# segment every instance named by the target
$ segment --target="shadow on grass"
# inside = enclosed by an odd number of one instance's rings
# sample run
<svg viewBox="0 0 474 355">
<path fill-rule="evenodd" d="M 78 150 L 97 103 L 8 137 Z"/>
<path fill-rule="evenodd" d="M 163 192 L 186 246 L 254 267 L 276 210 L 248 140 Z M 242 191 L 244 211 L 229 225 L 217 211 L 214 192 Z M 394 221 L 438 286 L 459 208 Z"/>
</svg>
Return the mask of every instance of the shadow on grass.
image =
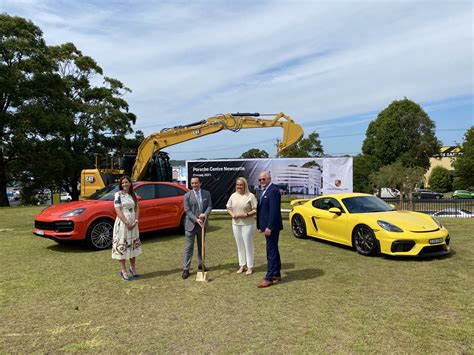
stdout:
<svg viewBox="0 0 474 355">
<path fill-rule="evenodd" d="M 454 256 L 457 253 L 451 249 L 450 253 L 444 255 L 434 256 L 397 256 L 381 254 L 374 255 L 369 257 L 376 258 L 381 258 L 389 260 L 406 261 L 413 261 L 418 262 L 429 261 L 439 259 L 448 259 Z M 332 246 L 341 249 L 357 253 L 354 248 L 346 245 L 340 244 L 335 242 L 327 241 L 322 239 L 307 237 L 302 240 L 311 240 L 314 242 L 320 243 Z"/>
<path fill-rule="evenodd" d="M 173 274 L 175 274 L 181 277 L 182 268 L 174 268 L 176 269 L 164 270 L 159 270 L 146 273 L 140 273 L 140 279 L 148 279 L 167 276 Z"/>
<path fill-rule="evenodd" d="M 389 260 L 411 262 L 425 262 L 434 260 L 438 260 L 449 259 L 455 256 L 457 252 L 451 249 L 450 253 L 444 255 L 434 256 L 398 256 L 386 255 L 382 255 L 385 259 Z"/>
<path fill-rule="evenodd" d="M 301 239 L 304 240 L 310 240 L 310 241 L 328 245 L 341 249 L 353 252 L 355 252 L 355 249 L 350 246 L 345 245 L 334 242 L 316 238 L 308 237 Z"/>
<path fill-rule="evenodd" d="M 324 275 L 324 271 L 320 269 L 314 268 L 309 268 L 305 269 L 299 269 L 286 272 L 282 269 L 282 275 L 283 277 L 281 282 L 279 283 L 286 283 L 296 281 L 305 281 L 317 278 Z"/>
<path fill-rule="evenodd" d="M 304 281 L 316 278 L 324 275 L 324 271 L 320 269 L 315 268 L 299 269 L 291 270 L 295 268 L 295 263 L 282 263 L 282 272 L 283 280 L 278 283 L 286 283 L 294 281 Z M 218 274 L 212 273 L 212 280 L 216 280 L 220 278 L 225 277 L 229 275 L 235 274 L 238 268 L 238 264 L 234 262 L 230 263 L 213 266 L 209 266 L 209 272 L 222 271 Z M 267 264 L 263 264 L 254 267 L 253 269 L 254 273 L 259 272 L 265 273 L 267 270 Z"/>
<path fill-rule="evenodd" d="M 45 248 L 55 252 L 68 253 L 87 253 L 94 252 L 97 250 L 93 250 L 88 247 L 84 242 L 78 241 L 61 241 L 60 243 L 49 245 L 51 246 L 49 246 Z"/>
</svg>

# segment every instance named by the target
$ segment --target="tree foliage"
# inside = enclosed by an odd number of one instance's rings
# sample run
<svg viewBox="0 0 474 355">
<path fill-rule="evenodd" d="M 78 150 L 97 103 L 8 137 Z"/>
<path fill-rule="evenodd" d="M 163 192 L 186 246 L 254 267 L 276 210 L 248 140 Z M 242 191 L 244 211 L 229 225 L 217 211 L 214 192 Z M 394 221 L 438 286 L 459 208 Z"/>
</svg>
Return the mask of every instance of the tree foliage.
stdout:
<svg viewBox="0 0 474 355">
<path fill-rule="evenodd" d="M 245 152 L 239 157 L 243 159 L 260 158 L 268 158 L 269 156 L 269 155 L 265 150 L 261 150 L 256 148 L 252 148 Z"/>
<path fill-rule="evenodd" d="M 474 125 L 467 130 L 465 134 L 464 139 L 462 146 L 462 155 L 456 158 L 453 164 L 455 171 L 454 187 L 457 189 L 474 189 Z"/>
<path fill-rule="evenodd" d="M 44 41 L 41 30 L 30 21 L 19 17 L 13 17 L 6 14 L 0 14 L 0 206 L 8 206 L 8 201 L 6 191 L 7 182 L 12 180 L 13 169 L 22 165 L 18 161 L 29 141 L 29 126 L 28 117 L 23 114 L 22 106 L 38 98 L 45 87 L 47 80 L 43 80 L 52 66 L 47 57 L 47 48 Z"/>
<path fill-rule="evenodd" d="M 438 167 L 433 168 L 428 180 L 428 184 L 431 189 L 435 191 L 444 193 L 452 190 L 452 184 L 453 180 L 451 174 L 448 169 L 440 166 L 436 166 Z"/>
<path fill-rule="evenodd" d="M 373 183 L 370 178 L 370 174 L 373 172 L 378 171 L 380 163 L 378 161 L 375 157 L 366 155 L 359 155 L 353 158 L 353 188 L 355 192 L 373 193 Z"/>
<path fill-rule="evenodd" d="M 366 132 L 366 137 L 363 143 L 362 150 L 363 154 L 375 157 L 376 159 L 380 161 L 382 166 L 389 165 L 397 161 L 401 162 L 403 166 L 410 167 L 420 167 L 426 169 L 430 167 L 429 158 L 439 151 L 440 144 L 435 135 L 435 124 L 423 110 L 419 105 L 406 98 L 401 100 L 392 102 L 389 106 L 380 113 L 375 120 L 370 123 Z"/>
<path fill-rule="evenodd" d="M 408 196 L 411 200 L 412 193 L 417 185 L 422 181 L 425 171 L 423 167 L 405 167 L 400 160 L 392 164 L 384 166 L 377 172 L 375 172 L 370 175 L 370 179 L 376 188 L 380 189 L 383 187 L 397 188 L 400 192 L 400 199 L 403 200 L 403 195 Z"/>
<path fill-rule="evenodd" d="M 0 148 L 0 198 L 7 195 L 2 192 L 7 174 L 14 175 L 24 170 L 33 176 L 30 180 L 44 186 L 63 187 L 71 193 L 73 199 L 77 199 L 79 193 L 77 188 L 81 170 L 93 166 L 95 156 L 126 150 L 130 142 L 124 137 L 132 131 L 131 124 L 135 122 L 136 116 L 128 111 L 128 105 L 123 96 L 131 91 L 118 80 L 103 75 L 103 71 L 93 58 L 85 55 L 71 43 L 48 47 L 44 43 L 40 29 L 24 19 L 3 14 L 0 19 L 0 97 L 2 108 L 0 115 L 0 126 L 2 137 Z M 2 198 L 0 204 L 4 203 Z"/>
<path fill-rule="evenodd" d="M 77 188 L 81 171 L 85 167 L 92 167 L 94 154 L 103 154 L 111 149 L 111 142 L 123 141 L 125 135 L 132 132 L 131 123 L 135 123 L 135 116 L 128 112 L 128 104 L 123 98 L 124 94 L 130 91 L 118 80 L 103 76 L 102 68 L 90 57 L 86 56 L 71 43 L 67 43 L 59 46 L 49 47 L 49 56 L 55 64 L 55 68 L 51 74 L 52 78 L 51 91 L 47 97 L 49 105 L 45 105 L 43 100 L 34 101 L 25 107 L 31 117 L 36 118 L 34 124 L 36 128 L 32 145 L 40 148 L 44 153 L 39 156 L 31 166 L 30 170 L 36 175 L 40 166 L 54 161 L 52 183 L 57 186 L 63 186 L 70 191 L 73 199 L 78 199 L 79 192 Z M 102 78 L 102 85 L 95 85 L 91 82 L 99 82 Z M 32 148 L 33 154 L 41 150 Z"/>
<path fill-rule="evenodd" d="M 281 157 L 318 157 L 324 155 L 324 150 L 320 140 L 319 139 L 319 134 L 315 132 L 311 132 L 308 136 L 309 137 L 301 139 L 298 143 L 287 149 L 280 154 Z"/>
</svg>

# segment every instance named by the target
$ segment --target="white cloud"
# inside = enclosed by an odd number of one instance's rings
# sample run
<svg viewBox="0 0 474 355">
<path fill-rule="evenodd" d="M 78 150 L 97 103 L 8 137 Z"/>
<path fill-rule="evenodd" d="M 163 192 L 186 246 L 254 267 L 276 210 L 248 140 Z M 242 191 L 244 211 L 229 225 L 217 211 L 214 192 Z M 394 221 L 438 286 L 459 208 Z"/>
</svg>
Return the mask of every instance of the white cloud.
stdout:
<svg viewBox="0 0 474 355">
<path fill-rule="evenodd" d="M 91 55 L 104 69 L 106 75 L 118 78 L 134 91 L 127 97 L 132 111 L 138 115 L 137 129 L 143 129 L 148 134 L 167 126 L 193 122 L 217 113 L 241 111 L 286 112 L 310 131 L 317 127 L 325 131 L 338 128 L 338 124 L 331 125 L 326 122 L 354 116 L 354 122 L 359 121 L 362 114 L 380 111 L 392 101 L 405 96 L 418 102 L 434 105 L 439 101 L 446 107 L 453 97 L 473 97 L 473 4 L 467 1 L 440 2 L 434 1 L 236 1 L 232 2 L 210 1 L 177 2 L 173 1 L 117 1 L 105 2 L 35 1 L 21 2 L 4 0 L 2 11 L 29 18 L 43 29 L 48 44 L 72 42 L 87 55 Z M 243 145 L 248 149 L 256 146 L 274 152 L 274 140 L 282 135 L 275 130 L 245 131 L 245 145 L 231 133 L 222 133 L 170 148 L 179 158 L 195 158 L 203 156 L 225 156 L 241 155 Z M 351 146 L 341 150 L 358 151 L 360 147 Z M 345 119 L 344 126 L 349 133 L 350 123 Z"/>
</svg>

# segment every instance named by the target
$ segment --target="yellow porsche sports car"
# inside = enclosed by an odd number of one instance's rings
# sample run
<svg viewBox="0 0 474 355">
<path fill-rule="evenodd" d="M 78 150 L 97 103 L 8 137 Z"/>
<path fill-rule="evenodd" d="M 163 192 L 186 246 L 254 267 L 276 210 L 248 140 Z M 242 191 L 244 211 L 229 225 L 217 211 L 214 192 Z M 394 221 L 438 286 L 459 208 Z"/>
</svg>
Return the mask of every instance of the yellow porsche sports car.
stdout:
<svg viewBox="0 0 474 355">
<path fill-rule="evenodd" d="M 292 208 L 289 217 L 293 234 L 296 238 L 314 237 L 354 247 L 361 254 L 366 256 L 378 253 L 401 256 L 436 256 L 449 253 L 449 233 L 436 218 L 423 213 L 407 211 L 398 211 L 376 196 L 359 193 L 326 195 L 311 199 L 300 199 L 291 201 Z"/>
</svg>

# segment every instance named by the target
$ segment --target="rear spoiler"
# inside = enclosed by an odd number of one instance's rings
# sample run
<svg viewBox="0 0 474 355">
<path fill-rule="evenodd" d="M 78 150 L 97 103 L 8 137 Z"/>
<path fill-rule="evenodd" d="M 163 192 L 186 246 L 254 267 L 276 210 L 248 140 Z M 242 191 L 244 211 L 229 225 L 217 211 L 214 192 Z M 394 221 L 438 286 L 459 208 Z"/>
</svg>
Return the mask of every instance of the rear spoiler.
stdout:
<svg viewBox="0 0 474 355">
<path fill-rule="evenodd" d="M 303 204 L 308 201 L 312 199 L 295 199 L 290 202 L 291 206 L 295 206 Z"/>
</svg>

